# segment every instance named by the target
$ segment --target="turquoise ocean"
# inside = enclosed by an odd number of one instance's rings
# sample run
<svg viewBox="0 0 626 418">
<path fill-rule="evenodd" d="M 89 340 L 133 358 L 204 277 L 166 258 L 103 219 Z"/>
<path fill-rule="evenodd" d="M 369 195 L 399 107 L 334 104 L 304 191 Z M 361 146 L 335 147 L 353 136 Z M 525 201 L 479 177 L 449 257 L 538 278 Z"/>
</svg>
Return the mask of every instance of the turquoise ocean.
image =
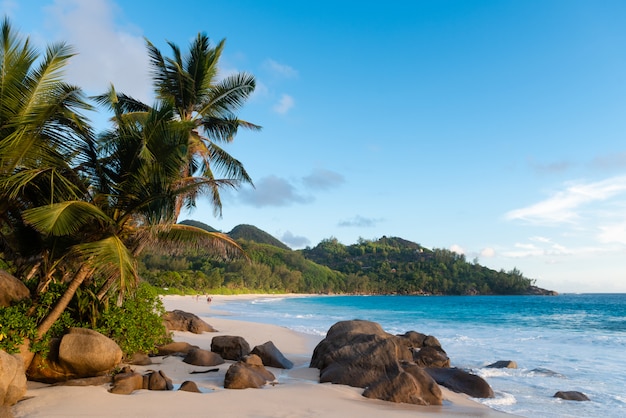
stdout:
<svg viewBox="0 0 626 418">
<path fill-rule="evenodd" d="M 485 378 L 497 394 L 494 399 L 477 399 L 491 408 L 525 417 L 626 417 L 626 294 L 565 294 L 557 296 L 322 296 L 257 298 L 250 300 L 228 300 L 215 309 L 214 316 L 280 325 L 296 331 L 323 337 L 330 326 L 340 320 L 361 319 L 379 322 L 387 332 L 398 334 L 412 330 L 437 337 L 450 358 L 452 366 L 468 370 Z M 584 392 L 591 400 L 587 402 L 563 401 L 552 396 L 559 390 Z M 485 366 L 499 360 L 514 360 L 518 365 L 518 369 L 492 369 Z"/>
</svg>

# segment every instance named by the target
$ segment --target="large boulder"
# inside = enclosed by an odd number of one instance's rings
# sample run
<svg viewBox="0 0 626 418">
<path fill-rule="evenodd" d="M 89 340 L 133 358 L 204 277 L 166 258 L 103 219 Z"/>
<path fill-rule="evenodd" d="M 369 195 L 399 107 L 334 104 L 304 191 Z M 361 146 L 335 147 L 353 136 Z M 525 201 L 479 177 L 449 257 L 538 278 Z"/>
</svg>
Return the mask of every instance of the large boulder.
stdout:
<svg viewBox="0 0 626 418">
<path fill-rule="evenodd" d="M 207 350 L 199 349 L 190 350 L 183 360 L 185 363 L 197 366 L 214 366 L 219 365 L 225 363 L 225 360 L 218 354 Z"/>
<path fill-rule="evenodd" d="M 205 332 L 216 332 L 216 330 L 210 325 L 197 316 L 197 315 L 180 310 L 175 310 L 166 312 L 163 317 L 164 324 L 168 331 L 186 331 L 198 334 Z"/>
<path fill-rule="evenodd" d="M 24 284 L 24 283 L 7 272 L 0 269 L 0 289 L 3 289 L 0 293 L 0 307 L 9 307 L 13 303 L 30 297 L 30 291 Z"/>
<path fill-rule="evenodd" d="M 464 393 L 475 398 L 492 398 L 495 396 L 493 391 L 489 384 L 481 377 L 467 372 L 457 368 L 449 368 L 429 367 L 424 369 L 438 384 L 444 386 L 453 391 L 459 393 Z"/>
<path fill-rule="evenodd" d="M 226 335 L 220 336 L 213 337 L 211 344 L 211 351 L 212 351 L 218 354 L 224 359 L 238 361 L 250 354 L 250 345 L 243 337 Z"/>
<path fill-rule="evenodd" d="M 4 406 L 8 407 L 17 403 L 24 395 L 27 389 L 26 384 L 27 382 L 22 359 L 15 355 L 11 355 L 0 349 L 0 407 Z"/>
<path fill-rule="evenodd" d="M 274 344 L 271 340 L 263 344 L 255 346 L 251 352 L 251 354 L 255 354 L 259 356 L 265 366 L 285 369 L 289 369 L 293 368 L 293 363 L 284 356 Z"/>
<path fill-rule="evenodd" d="M 232 364 L 227 371 L 225 376 L 224 387 L 230 389 L 261 388 L 269 381 L 275 380 L 275 376 L 263 366 L 261 359 L 257 355 L 251 354 L 236 363 Z"/>
<path fill-rule="evenodd" d="M 45 358 L 39 355 L 35 356 L 27 372 L 28 377 L 32 380 L 48 383 L 53 383 L 72 379 L 97 376 L 107 374 L 120 364 L 122 357 L 122 351 L 114 341 L 103 335 L 93 330 L 81 328 L 72 328 L 60 339 L 52 339 L 49 346 L 49 352 Z"/>
<path fill-rule="evenodd" d="M 450 360 L 445 351 L 441 347 L 433 346 L 425 346 L 418 350 L 413 350 L 413 359 L 415 363 L 419 366 L 424 367 L 433 367 L 450 368 Z"/>
<path fill-rule="evenodd" d="M 442 405 L 442 394 L 433 379 L 420 373 L 407 372 L 405 366 L 410 368 L 413 358 L 410 346 L 403 337 L 396 336 L 385 332 L 379 324 L 370 321 L 355 320 L 338 322 L 330 328 L 325 338 L 316 346 L 309 367 L 320 368 L 320 382 L 329 382 L 365 388 L 364 396 L 397 402 L 437 405 Z"/>
</svg>

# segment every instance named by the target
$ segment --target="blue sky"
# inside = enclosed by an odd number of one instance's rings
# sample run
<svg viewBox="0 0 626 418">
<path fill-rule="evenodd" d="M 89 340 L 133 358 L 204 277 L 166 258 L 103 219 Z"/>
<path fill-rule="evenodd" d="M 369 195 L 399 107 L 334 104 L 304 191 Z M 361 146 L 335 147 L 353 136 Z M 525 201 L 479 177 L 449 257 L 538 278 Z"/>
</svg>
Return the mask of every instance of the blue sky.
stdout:
<svg viewBox="0 0 626 418">
<path fill-rule="evenodd" d="M 449 248 L 492 268 L 509 270 L 516 267 L 542 287 L 564 292 L 626 292 L 626 24 L 625 1 L 528 1 L 297 1 L 191 0 L 181 3 L 135 0 L 0 0 L 1 11 L 37 45 L 64 39 L 80 53 L 73 60 L 66 79 L 94 94 L 104 92 L 109 85 L 143 100 L 152 101 L 144 36 L 167 53 L 166 39 L 184 48 L 198 32 L 205 32 L 216 42 L 226 37 L 226 49 L 221 61 L 223 74 L 244 70 L 257 76 L 257 90 L 239 117 L 264 126 L 260 133 L 241 132 L 227 150 L 245 165 L 257 188 L 224 193 L 223 218 L 213 218 L 211 208 L 205 203 L 183 218 L 199 220 L 225 232 L 242 223 L 253 224 L 295 248 L 316 245 L 321 239 L 335 237 L 344 244 L 396 235 L 431 248 Z"/>
</svg>

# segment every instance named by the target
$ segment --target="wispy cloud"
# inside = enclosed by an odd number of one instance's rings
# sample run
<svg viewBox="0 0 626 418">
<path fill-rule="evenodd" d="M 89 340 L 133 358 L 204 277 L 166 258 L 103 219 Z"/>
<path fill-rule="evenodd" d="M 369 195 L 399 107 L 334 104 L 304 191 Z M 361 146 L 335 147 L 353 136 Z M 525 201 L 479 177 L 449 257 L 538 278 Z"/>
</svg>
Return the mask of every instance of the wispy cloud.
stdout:
<svg viewBox="0 0 626 418">
<path fill-rule="evenodd" d="M 527 162 L 533 170 L 539 174 L 549 174 L 565 172 L 572 167 L 572 163 L 567 161 L 560 161 L 548 163 L 542 163 L 535 161 L 531 159 Z"/>
<path fill-rule="evenodd" d="M 568 185 L 564 190 L 555 192 L 552 196 L 547 199 L 524 208 L 513 210 L 505 214 L 505 219 L 510 220 L 520 220 L 535 224 L 553 224 L 572 223 L 581 218 L 580 211 L 582 207 L 591 203 L 606 200 L 626 192 L 626 176 L 619 176 L 592 183 L 576 183 Z"/>
<path fill-rule="evenodd" d="M 286 179 L 275 176 L 269 176 L 261 179 L 257 182 L 255 189 L 248 188 L 242 189 L 238 192 L 238 196 L 241 201 L 247 204 L 257 207 L 261 207 L 274 206 L 278 207 L 283 206 L 288 206 L 295 203 L 307 203 L 313 201 L 312 197 L 303 195 L 298 192 L 297 188 Z"/>
<path fill-rule="evenodd" d="M 288 65 L 282 64 L 272 59 L 267 59 L 263 64 L 263 68 L 269 72 L 274 76 L 277 76 L 283 78 L 294 78 L 298 77 L 298 71 L 292 67 Z"/>
<path fill-rule="evenodd" d="M 598 241 L 605 244 L 617 243 L 626 245 L 626 221 L 623 222 L 599 227 L 600 232 L 597 236 Z"/>
<path fill-rule="evenodd" d="M 340 185 L 345 182 L 344 176 L 334 171 L 330 170 L 317 168 L 313 170 L 311 174 L 302 178 L 303 184 L 307 187 L 311 189 L 320 190 L 327 190 L 336 187 Z"/>
<path fill-rule="evenodd" d="M 311 243 L 309 239 L 303 236 L 297 236 L 290 232 L 291 231 L 287 231 L 282 234 L 281 240 L 288 245 L 293 248 L 301 248 L 305 247 Z"/>
<path fill-rule="evenodd" d="M 358 215 L 353 218 L 341 221 L 338 224 L 339 227 L 360 227 L 371 228 L 375 226 L 384 219 L 376 218 L 368 218 Z"/>
<path fill-rule="evenodd" d="M 276 113 L 284 115 L 285 114 L 295 106 L 295 100 L 290 95 L 284 94 L 283 94 L 278 102 L 273 107 L 273 109 Z"/>
<path fill-rule="evenodd" d="M 450 246 L 449 250 L 458 254 L 462 254 L 461 255 L 465 254 L 465 249 L 461 246 L 457 244 L 454 244 Z"/>
<path fill-rule="evenodd" d="M 591 165 L 593 168 L 608 169 L 621 169 L 626 168 L 626 152 L 621 152 L 608 155 L 599 156 L 593 159 Z"/>
</svg>

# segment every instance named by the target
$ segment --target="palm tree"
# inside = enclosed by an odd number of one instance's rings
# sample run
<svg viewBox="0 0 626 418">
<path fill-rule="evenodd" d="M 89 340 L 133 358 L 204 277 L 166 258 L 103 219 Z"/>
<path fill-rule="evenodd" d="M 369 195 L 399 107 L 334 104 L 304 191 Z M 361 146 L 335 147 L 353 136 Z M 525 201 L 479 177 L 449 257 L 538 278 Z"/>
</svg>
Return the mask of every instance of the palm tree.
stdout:
<svg viewBox="0 0 626 418">
<path fill-rule="evenodd" d="M 50 45 L 37 65 L 39 54 L 31 45 L 28 38 L 22 39 L 12 28 L 9 22 L 5 17 L 0 29 L 0 250 L 6 258 L 12 260 L 18 276 L 28 278 L 35 276 L 47 277 L 56 269 L 51 252 L 46 250 L 47 240 L 25 223 L 22 215 L 25 210 L 71 199 L 81 199 L 88 187 L 71 165 L 82 162 L 86 155 L 84 151 L 93 147 L 91 130 L 85 119 L 79 112 L 90 109 L 80 88 L 61 82 L 62 70 L 73 54 L 71 48 L 62 43 Z"/>
<path fill-rule="evenodd" d="M 146 40 L 152 67 L 156 95 L 159 99 L 172 103 L 176 119 L 189 122 L 187 162 L 181 175 L 186 178 L 195 174 L 208 179 L 217 179 L 216 173 L 223 173 L 224 179 L 209 186 L 208 190 L 216 215 L 222 215 L 222 205 L 219 193 L 219 186 L 236 187 L 243 183 L 253 184 L 252 180 L 240 162 L 225 151 L 217 144 L 232 142 L 239 128 L 261 130 L 260 126 L 240 119 L 235 114 L 255 90 L 256 83 L 255 78 L 251 75 L 243 72 L 232 74 L 220 79 L 218 69 L 219 60 L 225 45 L 225 40 L 221 40 L 215 47 L 211 47 L 208 36 L 200 32 L 190 45 L 188 54 L 183 57 L 180 48 L 172 42 L 168 42 L 174 56 L 165 58 L 161 53 L 150 41 Z M 195 206 L 197 195 L 191 192 L 180 196 L 177 202 L 176 216 L 178 216 L 183 205 L 190 208 Z"/>
</svg>

